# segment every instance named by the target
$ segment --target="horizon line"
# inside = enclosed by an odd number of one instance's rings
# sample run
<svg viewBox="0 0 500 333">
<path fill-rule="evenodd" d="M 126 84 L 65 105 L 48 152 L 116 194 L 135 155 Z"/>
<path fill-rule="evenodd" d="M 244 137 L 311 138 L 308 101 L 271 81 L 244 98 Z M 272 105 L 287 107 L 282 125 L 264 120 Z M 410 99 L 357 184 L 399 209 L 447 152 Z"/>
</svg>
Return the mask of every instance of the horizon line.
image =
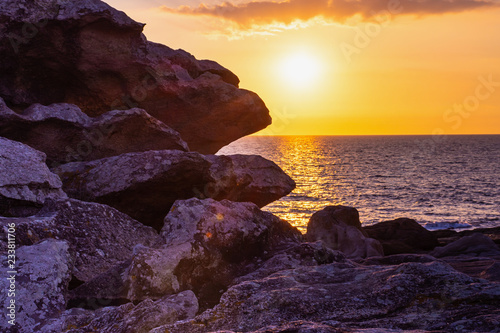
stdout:
<svg viewBox="0 0 500 333">
<path fill-rule="evenodd" d="M 297 136 L 437 136 L 435 137 L 444 136 L 499 136 L 500 133 L 475 134 L 258 134 L 254 133 L 246 136 L 246 137 L 250 136 L 255 137 L 274 137 Z"/>
</svg>

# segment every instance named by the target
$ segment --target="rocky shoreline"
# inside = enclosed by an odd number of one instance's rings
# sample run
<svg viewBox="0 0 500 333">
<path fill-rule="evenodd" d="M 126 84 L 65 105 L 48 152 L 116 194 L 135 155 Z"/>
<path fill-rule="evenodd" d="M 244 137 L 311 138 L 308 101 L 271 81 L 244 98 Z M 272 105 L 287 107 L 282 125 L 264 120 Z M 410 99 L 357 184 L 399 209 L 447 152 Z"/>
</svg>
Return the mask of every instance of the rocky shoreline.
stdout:
<svg viewBox="0 0 500 333">
<path fill-rule="evenodd" d="M 71 2 L 51 0 L 6 0 L 0 4 L 0 172 L 0 249 L 3 265 L 0 300 L 3 311 L 0 325 L 2 332 L 82 333 L 87 332 L 143 333 L 184 332 L 286 332 L 309 333 L 344 332 L 500 332 L 500 228 L 456 232 L 452 230 L 428 231 L 412 219 L 402 218 L 364 227 L 356 208 L 332 205 L 312 215 L 305 235 L 262 207 L 292 192 L 296 183 L 274 163 L 259 156 L 242 155 L 224 156 L 212 155 L 221 147 L 270 124 L 269 110 L 256 94 L 238 88 L 238 77 L 213 61 L 197 60 L 187 52 L 148 42 L 142 32 L 143 25 L 98 0 Z"/>
</svg>

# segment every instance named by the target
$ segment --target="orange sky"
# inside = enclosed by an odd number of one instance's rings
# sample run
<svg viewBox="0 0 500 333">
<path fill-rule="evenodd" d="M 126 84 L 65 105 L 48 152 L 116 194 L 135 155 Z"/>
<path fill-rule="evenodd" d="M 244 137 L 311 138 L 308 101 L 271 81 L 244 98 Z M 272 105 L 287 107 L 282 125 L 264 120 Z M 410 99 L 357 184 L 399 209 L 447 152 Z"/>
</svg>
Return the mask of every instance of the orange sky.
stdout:
<svg viewBox="0 0 500 333">
<path fill-rule="evenodd" d="M 241 0 L 222 6 L 223 1 L 148 0 L 139 2 L 130 0 L 107 0 L 109 4 L 125 12 L 134 19 L 147 24 L 145 33 L 149 40 L 184 49 L 200 59 L 212 59 L 233 71 L 241 80 L 240 87 L 257 92 L 268 105 L 274 120 L 274 124 L 260 134 L 273 135 L 426 134 L 500 134 L 500 7 L 497 0 L 400 0 L 362 0 L 354 2 L 345 0 L 302 0 L 249 2 Z"/>
</svg>

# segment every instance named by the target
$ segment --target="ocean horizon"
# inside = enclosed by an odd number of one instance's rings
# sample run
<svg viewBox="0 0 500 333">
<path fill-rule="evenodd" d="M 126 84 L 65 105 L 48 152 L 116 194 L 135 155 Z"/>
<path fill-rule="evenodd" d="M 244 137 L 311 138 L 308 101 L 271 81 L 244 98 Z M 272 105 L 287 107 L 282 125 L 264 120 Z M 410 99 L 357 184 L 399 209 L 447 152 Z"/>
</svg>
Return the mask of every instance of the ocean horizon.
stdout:
<svg viewBox="0 0 500 333">
<path fill-rule="evenodd" d="M 285 135 L 279 136 L 257 135 L 245 137 L 221 149 L 217 155 L 249 154 L 262 156 L 273 161 L 297 182 L 297 188 L 289 195 L 263 208 L 288 221 L 304 233 L 311 215 L 329 205 L 344 205 L 358 208 L 362 225 L 370 225 L 380 222 L 404 217 L 414 219 L 429 230 L 486 228 L 500 226 L 500 134 L 480 134 L 475 135 L 447 135 L 443 136 L 419 135 Z"/>
</svg>

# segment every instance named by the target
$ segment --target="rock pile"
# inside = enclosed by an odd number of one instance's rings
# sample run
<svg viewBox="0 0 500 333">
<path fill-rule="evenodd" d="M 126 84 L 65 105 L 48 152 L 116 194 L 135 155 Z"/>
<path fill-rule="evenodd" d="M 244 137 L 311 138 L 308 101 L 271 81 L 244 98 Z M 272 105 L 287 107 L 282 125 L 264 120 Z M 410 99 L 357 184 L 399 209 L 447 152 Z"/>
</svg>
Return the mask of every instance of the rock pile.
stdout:
<svg viewBox="0 0 500 333">
<path fill-rule="evenodd" d="M 208 155 L 234 140 L 269 125 L 271 119 L 263 102 L 252 92 L 238 89 L 238 77 L 213 61 L 197 60 L 187 52 L 148 42 L 142 33 L 143 25 L 98 0 L 73 1 L 47 0 L 5 0 L 0 3 L 0 252 L 1 261 L 9 264 L 11 273 L 0 281 L 1 291 L 15 290 L 15 297 L 8 292 L 0 293 L 0 304 L 9 316 L 0 322 L 0 331 L 9 333 L 112 332 L 116 333 L 203 332 L 491 332 L 498 331 L 500 299 L 500 250 L 485 231 L 482 235 L 447 235 L 449 243 L 406 218 L 369 227 L 362 227 L 357 209 L 334 205 L 312 215 L 306 236 L 282 219 L 259 209 L 291 192 L 296 184 L 276 164 L 261 157 L 241 155 L 227 156 Z"/>
<path fill-rule="evenodd" d="M 101 116 L 111 110 L 138 108 L 144 109 L 152 116 L 177 131 L 192 150 L 204 153 L 214 153 L 223 146 L 239 138 L 264 128 L 271 123 L 269 112 L 262 100 L 252 92 L 238 88 L 239 80 L 233 73 L 213 61 L 197 60 L 187 52 L 147 41 L 142 32 L 144 25 L 134 21 L 125 14 L 98 0 L 72 1 L 44 0 L 3 0 L 0 6 L 0 53 L 2 57 L 0 64 L 0 95 L 8 105 L 17 110 L 38 103 L 45 105 L 56 103 L 67 103 L 76 105 L 86 114 L 91 117 Z"/>
</svg>

